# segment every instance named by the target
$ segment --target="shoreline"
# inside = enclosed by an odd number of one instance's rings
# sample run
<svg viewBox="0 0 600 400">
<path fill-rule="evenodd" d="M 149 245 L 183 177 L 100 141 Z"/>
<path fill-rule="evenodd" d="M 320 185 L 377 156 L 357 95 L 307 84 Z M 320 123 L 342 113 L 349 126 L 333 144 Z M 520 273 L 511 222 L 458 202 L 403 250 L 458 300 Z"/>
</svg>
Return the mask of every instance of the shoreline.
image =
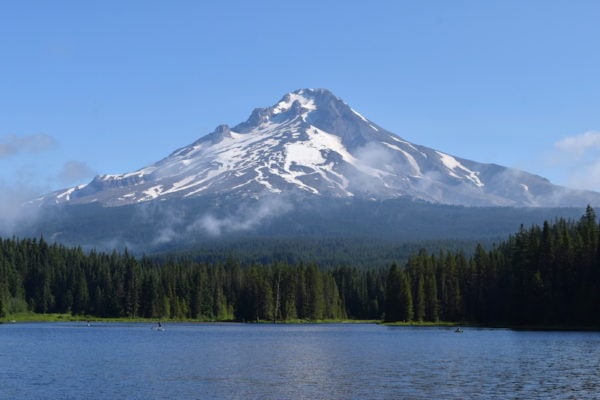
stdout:
<svg viewBox="0 0 600 400">
<path fill-rule="evenodd" d="M 492 329 L 508 329 L 516 331 L 554 331 L 591 332 L 600 331 L 600 326 L 551 325 L 511 325 L 493 324 L 487 325 L 464 322 L 449 322 L 445 321 L 431 322 L 418 321 L 404 322 L 385 322 L 381 320 L 354 320 L 350 319 L 338 320 L 299 320 L 277 321 L 262 320 L 258 321 L 217 320 L 199 319 L 179 319 L 128 317 L 121 317 L 115 318 L 73 315 L 69 314 L 47 314 L 21 313 L 6 316 L 0 319 L 0 324 L 23 323 L 41 323 L 46 322 L 50 323 L 63 322 L 137 323 L 156 324 L 158 320 L 164 323 L 232 323 L 254 324 L 258 325 L 267 324 L 292 325 L 313 324 L 373 324 L 390 327 L 404 327 L 425 328 L 430 327 Z"/>
</svg>

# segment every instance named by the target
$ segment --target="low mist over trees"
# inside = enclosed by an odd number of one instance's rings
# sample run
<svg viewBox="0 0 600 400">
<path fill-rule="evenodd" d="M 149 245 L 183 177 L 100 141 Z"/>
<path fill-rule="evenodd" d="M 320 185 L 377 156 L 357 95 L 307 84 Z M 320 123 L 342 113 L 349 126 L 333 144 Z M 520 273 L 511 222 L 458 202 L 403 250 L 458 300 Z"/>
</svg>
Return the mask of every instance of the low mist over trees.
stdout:
<svg viewBox="0 0 600 400">
<path fill-rule="evenodd" d="M 590 207 L 578 221 L 561 219 L 528 228 L 523 227 L 504 242 L 488 250 L 479 244 L 468 258 L 462 251 L 441 251 L 435 254 L 422 250 L 410 257 L 405 265 L 394 264 L 387 268 L 358 268 L 351 265 L 320 269 L 315 263 L 291 262 L 247 263 L 231 258 L 225 261 L 199 262 L 182 260 L 158 261 L 147 258 L 135 258 L 127 253 L 85 252 L 78 248 L 69 248 L 40 239 L 0 239 L 0 312 L 2 316 L 27 311 L 39 313 L 66 313 L 103 317 L 130 317 L 252 321 L 263 320 L 383 319 L 387 321 L 451 321 L 489 324 L 591 326 L 600 326 L 600 230 L 594 210 Z"/>
</svg>

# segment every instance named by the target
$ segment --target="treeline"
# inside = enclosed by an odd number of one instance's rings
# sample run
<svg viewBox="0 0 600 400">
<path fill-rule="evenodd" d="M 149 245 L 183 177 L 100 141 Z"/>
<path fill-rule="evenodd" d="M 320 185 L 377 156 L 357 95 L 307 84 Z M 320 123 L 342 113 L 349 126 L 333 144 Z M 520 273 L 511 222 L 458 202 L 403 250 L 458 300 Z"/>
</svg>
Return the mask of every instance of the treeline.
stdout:
<svg viewBox="0 0 600 400">
<path fill-rule="evenodd" d="M 449 251 L 464 251 L 470 254 L 476 246 L 477 240 L 442 239 L 434 240 L 406 241 L 362 237 L 328 238 L 306 237 L 285 238 L 277 237 L 249 237 L 221 238 L 201 241 L 188 248 L 152 254 L 153 260 L 166 261 L 174 257 L 212 264 L 225 262 L 232 257 L 248 264 L 255 263 L 259 265 L 282 263 L 291 265 L 315 263 L 321 268 L 334 268 L 342 266 L 351 266 L 360 269 L 386 268 L 395 262 L 405 264 L 409 257 L 423 248 L 430 252 Z M 488 238 L 482 243 L 486 246 L 490 246 L 499 239 Z"/>
<path fill-rule="evenodd" d="M 208 262 L 189 260 L 157 260 L 144 257 L 138 259 L 127 253 L 85 252 L 78 248 L 69 248 L 40 239 L 0 239 L 0 311 L 2 315 L 26 311 L 41 313 L 66 313 L 104 317 L 129 317 L 251 321 L 262 320 L 383 319 L 387 321 L 446 321 L 517 325 L 541 325 L 600 326 L 600 230 L 594 210 L 590 207 L 578 221 L 559 219 L 555 222 L 521 229 L 502 243 L 487 250 L 479 244 L 469 256 L 458 249 L 433 253 L 421 249 L 403 265 L 393 264 L 388 268 L 358 268 L 354 265 L 320 269 L 316 263 L 290 262 L 281 261 L 243 264 L 233 258 Z"/>
<path fill-rule="evenodd" d="M 0 240 L 0 310 L 2 314 L 29 311 L 37 313 L 68 313 L 104 317 L 127 317 L 254 321 L 258 320 L 329 319 L 341 319 L 346 317 L 336 284 L 331 273 L 319 270 L 315 264 L 290 266 L 283 264 L 241 266 L 235 259 L 213 265 L 185 261 L 158 263 L 147 258 L 138 260 L 128 254 L 91 252 L 87 254 L 80 249 L 72 249 L 56 244 L 50 245 L 44 239 Z"/>
<path fill-rule="evenodd" d="M 471 257 L 467 258 L 464 254 L 447 252 L 436 255 L 422 251 L 410 259 L 404 269 L 394 265 L 389 269 L 386 281 L 385 320 L 390 321 L 466 321 L 487 324 L 526 325 L 600 326 L 600 230 L 594 210 L 589 206 L 584 216 L 577 221 L 559 219 L 553 224 L 545 222 L 542 227 L 534 226 L 528 229 L 523 227 L 503 243 L 487 251 L 479 244 Z"/>
</svg>

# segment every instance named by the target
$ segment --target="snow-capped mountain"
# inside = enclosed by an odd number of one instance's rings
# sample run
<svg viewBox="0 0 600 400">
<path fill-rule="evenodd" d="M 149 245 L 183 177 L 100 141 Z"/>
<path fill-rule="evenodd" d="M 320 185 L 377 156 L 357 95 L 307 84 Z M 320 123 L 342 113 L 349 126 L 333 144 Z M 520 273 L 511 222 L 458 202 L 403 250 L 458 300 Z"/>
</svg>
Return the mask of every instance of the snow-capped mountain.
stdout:
<svg viewBox="0 0 600 400">
<path fill-rule="evenodd" d="M 39 200 L 45 204 L 79 204 L 96 202 L 104 205 L 115 206 L 141 203 L 160 199 L 191 198 L 209 195 L 232 195 L 238 198 L 259 198 L 263 196 L 290 193 L 321 197 L 375 199 L 412 198 L 434 203 L 479 206 L 580 206 L 588 204 L 600 204 L 600 193 L 577 191 L 553 185 L 544 178 L 514 169 L 472 161 L 408 142 L 367 119 L 329 91 L 322 89 L 304 89 L 287 94 L 272 107 L 255 109 L 247 121 L 232 127 L 223 125 L 190 145 L 179 149 L 157 163 L 130 173 L 98 176 L 88 184 L 53 193 Z"/>
</svg>

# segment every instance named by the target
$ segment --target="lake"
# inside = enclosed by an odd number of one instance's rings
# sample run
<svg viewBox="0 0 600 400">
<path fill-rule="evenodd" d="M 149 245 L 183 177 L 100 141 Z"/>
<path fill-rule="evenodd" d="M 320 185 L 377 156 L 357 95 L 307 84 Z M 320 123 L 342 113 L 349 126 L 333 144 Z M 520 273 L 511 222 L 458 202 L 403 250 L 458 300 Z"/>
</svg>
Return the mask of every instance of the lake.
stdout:
<svg viewBox="0 0 600 400">
<path fill-rule="evenodd" d="M 450 328 L 391 327 L 368 324 L 271 325 L 267 324 L 167 324 L 164 331 L 156 331 L 150 324 L 92 323 L 21 323 L 0 325 L 0 399 L 393 399 L 460 399 L 469 398 L 584 399 L 600 397 L 600 332 L 531 332 L 502 329 L 482 329 L 464 328 L 464 333 L 456 333 Z"/>
</svg>

